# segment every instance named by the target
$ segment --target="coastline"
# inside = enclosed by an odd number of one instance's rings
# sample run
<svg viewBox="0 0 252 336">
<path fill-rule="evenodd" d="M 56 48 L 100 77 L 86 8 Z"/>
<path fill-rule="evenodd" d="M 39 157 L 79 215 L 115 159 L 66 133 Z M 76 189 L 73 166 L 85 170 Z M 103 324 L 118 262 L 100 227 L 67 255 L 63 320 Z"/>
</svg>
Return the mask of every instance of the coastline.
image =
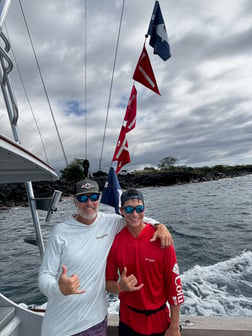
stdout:
<svg viewBox="0 0 252 336">
<path fill-rule="evenodd" d="M 127 176 L 117 176 L 122 189 L 130 187 L 138 188 L 168 186 L 184 184 L 197 183 L 219 180 L 219 179 L 232 178 L 244 176 L 252 174 L 252 168 L 244 167 L 225 170 L 208 170 L 205 172 L 199 171 L 196 169 L 189 169 L 181 171 L 177 170 L 173 171 L 169 170 L 165 171 L 137 172 L 133 175 Z M 2 184 L 0 194 L 0 210 L 2 210 L 10 207 L 21 206 L 27 207 L 28 205 L 25 187 L 23 183 L 14 183 L 12 184 Z M 59 180 L 47 182 L 33 182 L 34 193 L 36 198 L 46 198 L 53 193 L 54 190 L 62 191 L 64 197 L 72 195 L 74 192 L 74 185 L 79 180 L 70 181 L 60 178 Z M 107 176 L 92 176 L 91 178 L 97 181 L 101 190 L 103 190 Z"/>
</svg>

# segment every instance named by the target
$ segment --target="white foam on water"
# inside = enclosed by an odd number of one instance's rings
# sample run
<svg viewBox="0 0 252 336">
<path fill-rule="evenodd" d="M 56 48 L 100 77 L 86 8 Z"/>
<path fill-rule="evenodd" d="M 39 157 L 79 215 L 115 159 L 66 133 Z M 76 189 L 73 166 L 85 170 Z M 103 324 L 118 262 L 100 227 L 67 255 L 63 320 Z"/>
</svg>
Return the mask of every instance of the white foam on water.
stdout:
<svg viewBox="0 0 252 336">
<path fill-rule="evenodd" d="M 219 316 L 252 316 L 252 251 L 245 251 L 237 257 L 209 266 L 195 266 L 191 269 L 185 272 L 181 277 L 184 291 L 185 303 L 181 308 L 181 313 L 188 315 Z"/>
</svg>

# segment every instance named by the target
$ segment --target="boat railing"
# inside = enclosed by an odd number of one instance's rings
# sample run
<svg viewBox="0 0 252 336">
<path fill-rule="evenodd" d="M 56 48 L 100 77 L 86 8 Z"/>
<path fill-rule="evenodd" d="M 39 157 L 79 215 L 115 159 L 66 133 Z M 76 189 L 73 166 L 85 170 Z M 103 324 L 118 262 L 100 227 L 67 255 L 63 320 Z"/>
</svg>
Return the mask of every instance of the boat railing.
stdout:
<svg viewBox="0 0 252 336">
<path fill-rule="evenodd" d="M 0 61 L 1 65 L 0 70 L 0 78 L 1 88 L 7 110 L 14 139 L 16 142 L 20 143 L 20 141 L 17 129 L 18 109 L 9 78 L 9 74 L 13 68 L 13 64 L 8 54 L 10 50 L 10 45 L 8 40 L 2 31 L 0 34 L 1 39 L 4 41 L 4 50 L 0 45 Z"/>
</svg>

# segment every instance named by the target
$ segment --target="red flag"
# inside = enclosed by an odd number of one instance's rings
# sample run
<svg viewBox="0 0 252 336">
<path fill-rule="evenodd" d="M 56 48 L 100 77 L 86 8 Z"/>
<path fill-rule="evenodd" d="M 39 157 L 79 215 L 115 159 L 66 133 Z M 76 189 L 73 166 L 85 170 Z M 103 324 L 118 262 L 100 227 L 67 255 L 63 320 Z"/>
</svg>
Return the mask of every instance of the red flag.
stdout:
<svg viewBox="0 0 252 336">
<path fill-rule="evenodd" d="M 134 85 L 133 85 L 130 97 L 128 103 L 127 108 L 124 119 L 123 125 L 125 128 L 126 133 L 131 131 L 131 130 L 135 128 L 136 124 L 136 118 L 137 100 L 137 91 Z"/>
<path fill-rule="evenodd" d="M 126 138 L 126 134 L 125 127 L 122 127 L 121 130 L 117 143 L 114 155 L 112 161 L 118 161 L 116 171 L 116 175 L 120 171 L 123 166 L 131 161 L 130 158 L 128 147 L 128 143 Z"/>
<path fill-rule="evenodd" d="M 158 94 L 161 95 L 158 88 L 156 81 L 155 76 L 153 72 L 149 57 L 146 50 L 145 45 L 144 45 L 143 49 L 137 64 L 133 77 L 133 79 L 137 81 L 153 91 Z"/>
</svg>

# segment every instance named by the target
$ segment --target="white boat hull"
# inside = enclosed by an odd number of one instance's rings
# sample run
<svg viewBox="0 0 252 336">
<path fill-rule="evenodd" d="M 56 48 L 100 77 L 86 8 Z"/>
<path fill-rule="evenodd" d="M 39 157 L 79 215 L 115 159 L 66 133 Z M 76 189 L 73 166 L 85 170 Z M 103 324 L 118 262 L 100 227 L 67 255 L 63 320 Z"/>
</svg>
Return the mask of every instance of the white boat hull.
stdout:
<svg viewBox="0 0 252 336">
<path fill-rule="evenodd" d="M 41 336 L 41 329 L 43 314 L 34 312 L 30 310 L 18 305 L 4 296 L 0 292 L 0 316 L 4 320 L 0 321 L 0 326 L 2 326 L 2 329 L 0 329 L 0 336 L 12 335 L 13 336 Z M 14 308 L 11 310 L 5 309 L 7 308 Z"/>
<path fill-rule="evenodd" d="M 44 162 L 24 148 L 15 142 L 1 135 L 0 136 L 0 156 L 1 160 L 0 167 L 0 183 L 16 183 L 28 181 L 34 182 L 35 181 L 44 181 L 57 180 L 58 176 L 53 168 L 52 168 Z"/>
</svg>

